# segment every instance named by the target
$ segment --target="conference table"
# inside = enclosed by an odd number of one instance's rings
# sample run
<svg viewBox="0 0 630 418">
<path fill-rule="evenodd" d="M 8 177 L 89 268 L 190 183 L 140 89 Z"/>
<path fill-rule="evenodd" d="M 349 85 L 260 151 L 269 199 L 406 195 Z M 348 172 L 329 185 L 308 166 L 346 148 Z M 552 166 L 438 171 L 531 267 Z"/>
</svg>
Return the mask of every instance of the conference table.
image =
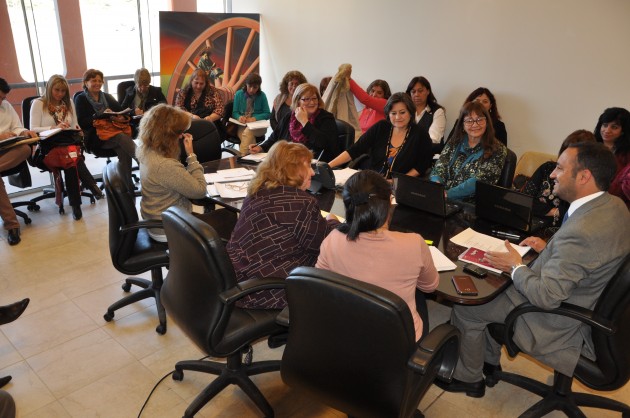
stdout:
<svg viewBox="0 0 630 418">
<path fill-rule="evenodd" d="M 507 273 L 499 274 L 488 271 L 487 276 L 483 278 L 472 277 L 479 293 L 475 296 L 465 296 L 457 294 L 451 280 L 453 275 L 470 275 L 462 270 L 465 263 L 458 260 L 458 256 L 467 249 L 452 242 L 451 238 L 470 227 L 477 230 L 477 224 L 474 212 L 474 205 L 461 202 L 462 210 L 446 218 L 439 217 L 407 206 L 399 205 L 394 205 L 389 227 L 390 230 L 419 233 L 425 240 L 429 241 L 458 266 L 453 270 L 440 272 L 440 283 L 435 292 L 437 302 L 446 301 L 459 304 L 473 305 L 486 303 L 495 297 L 511 284 L 511 278 Z M 345 217 L 345 209 L 339 191 L 323 189 L 314 196 L 318 201 L 321 210 Z M 214 173 L 221 170 L 243 167 L 252 170 L 256 170 L 256 165 L 242 162 L 236 157 L 231 157 L 218 160 L 203 163 L 204 173 Z M 240 212 L 244 198 L 229 199 L 208 195 L 205 200 L 206 204 L 215 204 L 235 212 Z M 531 249 L 523 258 L 524 263 L 529 263 L 536 257 L 536 253 Z"/>
</svg>

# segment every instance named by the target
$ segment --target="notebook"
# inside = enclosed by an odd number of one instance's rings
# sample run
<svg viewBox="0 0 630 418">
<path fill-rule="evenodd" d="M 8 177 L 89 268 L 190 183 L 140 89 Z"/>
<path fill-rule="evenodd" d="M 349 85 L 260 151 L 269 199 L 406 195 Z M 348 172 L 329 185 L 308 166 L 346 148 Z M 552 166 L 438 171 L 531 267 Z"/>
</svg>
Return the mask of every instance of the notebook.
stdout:
<svg viewBox="0 0 630 418">
<path fill-rule="evenodd" d="M 532 212 L 534 197 L 528 195 L 517 191 L 479 181 L 476 184 L 475 209 L 477 218 L 484 220 L 487 227 L 500 234 L 506 227 L 529 233 L 534 232 L 547 224 L 545 220 L 533 216 Z"/>
<path fill-rule="evenodd" d="M 461 210 L 461 206 L 447 202 L 443 184 L 432 182 L 431 181 L 398 173 L 392 173 L 394 184 L 396 203 L 408 206 L 436 215 L 443 217 L 447 217 Z"/>
</svg>

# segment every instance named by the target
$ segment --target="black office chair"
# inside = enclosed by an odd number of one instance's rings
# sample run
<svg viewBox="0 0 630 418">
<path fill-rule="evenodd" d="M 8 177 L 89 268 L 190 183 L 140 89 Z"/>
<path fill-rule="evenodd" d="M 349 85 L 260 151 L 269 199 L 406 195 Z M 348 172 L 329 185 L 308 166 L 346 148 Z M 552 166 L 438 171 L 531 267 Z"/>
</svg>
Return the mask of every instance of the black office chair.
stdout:
<svg viewBox="0 0 630 418">
<path fill-rule="evenodd" d="M 32 181 L 28 165 L 26 161 L 24 161 L 13 168 L 0 173 L 0 176 L 8 178 L 10 184 L 15 187 L 24 188 L 32 187 Z M 17 207 L 26 206 L 28 210 L 37 210 L 30 205 L 32 205 L 31 201 L 15 201 L 11 203 L 17 216 L 21 217 L 26 225 L 30 224 L 32 221 L 30 217 L 23 211 L 16 209 Z"/>
<path fill-rule="evenodd" d="M 120 170 L 118 161 L 107 164 L 105 168 L 103 175 L 109 215 L 109 243 L 111 259 L 115 268 L 122 273 L 133 275 L 151 271 L 151 280 L 134 277 L 127 278 L 121 288 L 128 293 L 133 285 L 140 286 L 141 290 L 130 295 L 109 306 L 104 318 L 108 322 L 113 319 L 115 311 L 134 302 L 151 297 L 155 298 L 159 321 L 156 331 L 160 334 L 166 333 L 166 315 L 161 302 L 160 291 L 163 282 L 162 267 L 167 267 L 169 263 L 167 252 L 168 248 L 167 244 L 154 241 L 148 235 L 147 228 L 161 228 L 161 221 L 139 220 L 135 204 L 135 194 L 129 187 Z"/>
<path fill-rule="evenodd" d="M 173 380 L 183 380 L 183 370 L 191 370 L 218 375 L 187 408 L 184 417 L 192 417 L 215 396 L 230 384 L 237 384 L 266 416 L 273 417 L 273 410 L 263 395 L 251 380 L 249 376 L 280 370 L 280 361 L 264 361 L 251 363 L 251 356 L 242 361 L 243 352 L 251 354 L 251 344 L 261 338 L 281 333 L 286 330 L 274 321 L 279 310 L 251 309 L 242 309 L 235 306 L 234 302 L 245 295 L 265 289 L 284 287 L 284 279 L 259 279 L 237 284 L 235 274 L 231 262 L 220 238 L 212 227 L 177 207 L 172 207 L 163 213 L 164 228 L 170 245 L 170 268 L 162 290 L 162 300 L 171 317 L 199 349 L 213 357 L 227 358 L 227 363 L 201 360 L 180 361 L 176 365 Z"/>
<path fill-rule="evenodd" d="M 516 155 L 513 151 L 508 148 L 506 157 L 497 185 L 507 188 L 512 188 L 512 184 L 514 176 L 516 165 L 517 159 Z"/>
<path fill-rule="evenodd" d="M 40 207 L 37 203 L 38 202 L 49 198 L 56 199 L 56 193 L 55 188 L 46 187 L 42 189 L 42 195 L 36 197 L 31 200 L 27 210 L 39 211 Z M 33 101 L 41 96 L 31 96 L 24 99 L 23 100 L 21 105 L 23 118 L 23 122 L 24 126 L 30 129 L 30 109 Z M 54 181 L 58 181 L 60 182 L 63 195 L 60 199 L 61 203 L 59 207 L 59 214 L 64 214 L 65 212 L 63 205 L 63 197 L 67 197 L 67 192 L 64 186 L 62 178 L 55 178 Z M 92 193 L 80 190 L 80 196 L 89 198 L 90 204 L 95 204 L 96 200 Z"/>
<path fill-rule="evenodd" d="M 308 394 L 319 401 L 351 416 L 364 417 L 402 417 L 423 416 L 417 409 L 422 398 L 436 377 L 450 381 L 458 358 L 459 346 L 459 331 L 453 326 L 444 324 L 437 327 L 417 344 L 412 317 L 407 304 L 398 296 L 382 288 L 328 271 L 307 267 L 300 267 L 293 270 L 287 279 L 288 317 L 289 334 L 282 360 L 281 377 L 288 386 Z M 282 324 L 287 322 L 284 310 L 278 319 Z"/>
<path fill-rule="evenodd" d="M 340 151 L 344 151 L 350 148 L 354 144 L 355 136 L 355 130 L 353 126 L 343 120 L 335 119 L 338 135 L 338 142 Z"/>
<path fill-rule="evenodd" d="M 193 148 L 199 162 L 202 163 L 221 159 L 223 150 L 236 156 L 241 154 L 232 148 L 222 148 L 222 142 L 215 123 L 205 120 L 199 120 L 193 120 L 189 129 L 187 132 L 191 134 L 193 138 Z M 185 165 L 186 157 L 186 153 L 182 142 L 180 146 L 180 161 Z"/>
<path fill-rule="evenodd" d="M 578 406 L 604 409 L 622 412 L 624 418 L 630 417 L 630 408 L 627 404 L 593 394 L 573 392 L 572 385 L 575 378 L 589 388 L 601 391 L 612 391 L 623 387 L 630 379 L 630 295 L 630 255 L 625 260 L 606 286 L 592 311 L 578 306 L 562 303 L 560 307 L 552 310 L 545 310 L 526 303 L 515 308 L 508 316 L 504 324 L 491 324 L 489 330 L 494 339 L 505 345 L 510 356 L 516 356 L 520 350 L 512 339 L 515 322 L 521 315 L 532 312 L 542 312 L 551 315 L 560 315 L 575 319 L 590 327 L 591 335 L 594 345 L 596 361 L 580 356 L 573 376 L 567 376 L 555 371 L 552 387 L 527 377 L 503 371 L 495 371 L 487 380 L 488 386 L 493 386 L 499 381 L 506 381 L 544 398 L 528 409 L 521 417 L 542 417 L 554 410 L 561 410 L 570 417 L 584 417 Z"/>
<path fill-rule="evenodd" d="M 126 80 L 121 82 L 120 82 L 117 87 L 117 100 L 121 105 L 126 95 L 126 91 L 127 89 L 135 84 L 135 80 Z"/>
</svg>

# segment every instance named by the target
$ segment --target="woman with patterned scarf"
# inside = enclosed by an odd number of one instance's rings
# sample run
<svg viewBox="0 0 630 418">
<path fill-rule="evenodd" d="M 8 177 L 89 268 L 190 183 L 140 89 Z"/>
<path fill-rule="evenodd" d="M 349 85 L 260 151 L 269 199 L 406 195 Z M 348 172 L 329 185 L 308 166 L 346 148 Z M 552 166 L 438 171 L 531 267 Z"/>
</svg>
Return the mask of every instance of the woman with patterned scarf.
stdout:
<svg viewBox="0 0 630 418">
<path fill-rule="evenodd" d="M 273 144 L 282 139 L 292 142 L 303 144 L 313 152 L 314 156 L 322 161 L 328 162 L 339 154 L 338 134 L 334 116 L 329 112 L 323 109 L 324 103 L 316 86 L 304 82 L 296 88 L 293 96 L 290 113 L 286 115 L 268 139 L 259 145 L 250 145 L 249 149 L 250 153 L 267 152 Z"/>
<path fill-rule="evenodd" d="M 80 129 L 77 120 L 77 116 L 74 105 L 69 96 L 69 87 L 66 79 L 60 75 L 53 75 L 47 82 L 45 94 L 41 97 L 33 101 L 30 111 L 30 130 L 39 133 L 53 128 L 70 129 Z M 56 188 L 56 199 L 58 206 L 62 207 L 63 189 L 61 182 L 60 172 L 63 171 L 65 179 L 65 187 L 75 220 L 81 219 L 82 215 L 81 209 L 80 180 L 84 187 L 88 188 L 96 199 L 101 199 L 103 195 L 85 164 L 84 158 L 80 153 L 80 147 L 70 149 L 71 145 L 60 144 L 54 148 L 68 148 L 68 155 L 79 154 L 75 156 L 73 165 L 67 168 L 61 168 L 57 166 L 52 166 L 44 158 L 44 163 L 49 171 L 53 172 Z"/>
</svg>

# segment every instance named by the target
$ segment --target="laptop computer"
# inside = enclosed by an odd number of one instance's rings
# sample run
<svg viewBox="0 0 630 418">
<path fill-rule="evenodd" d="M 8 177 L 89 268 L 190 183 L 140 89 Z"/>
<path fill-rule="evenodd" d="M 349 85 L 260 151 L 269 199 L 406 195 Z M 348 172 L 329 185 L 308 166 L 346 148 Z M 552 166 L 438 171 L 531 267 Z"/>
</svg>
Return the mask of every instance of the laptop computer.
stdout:
<svg viewBox="0 0 630 418">
<path fill-rule="evenodd" d="M 546 220 L 533 216 L 532 212 L 534 197 L 514 190 L 479 181 L 476 184 L 475 209 L 476 217 L 486 221 L 482 223 L 494 230 L 504 232 L 505 227 L 528 233 L 534 232 L 546 225 Z"/>
<path fill-rule="evenodd" d="M 420 178 L 397 173 L 392 174 L 394 184 L 395 196 L 397 203 L 415 208 L 442 217 L 447 217 L 461 210 L 461 206 L 446 201 L 444 185 Z"/>
</svg>

